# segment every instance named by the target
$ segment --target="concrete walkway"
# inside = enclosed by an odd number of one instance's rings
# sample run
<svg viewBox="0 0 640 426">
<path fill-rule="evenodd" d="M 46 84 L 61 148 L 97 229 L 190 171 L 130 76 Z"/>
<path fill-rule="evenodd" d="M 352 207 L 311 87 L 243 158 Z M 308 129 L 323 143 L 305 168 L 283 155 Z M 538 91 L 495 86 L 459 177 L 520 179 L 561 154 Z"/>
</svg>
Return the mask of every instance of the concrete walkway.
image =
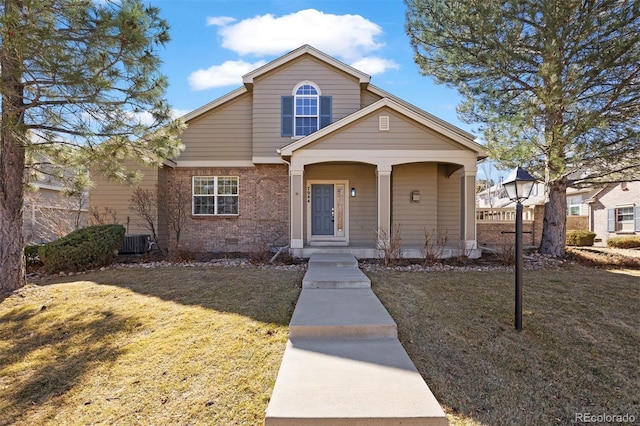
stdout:
<svg viewBox="0 0 640 426">
<path fill-rule="evenodd" d="M 398 340 L 396 324 L 370 288 L 370 281 L 358 267 L 357 260 L 351 254 L 312 254 L 303 282 L 303 288 L 290 323 L 289 339 L 266 414 L 265 426 L 346 425 L 448 425 L 447 417 Z"/>
</svg>

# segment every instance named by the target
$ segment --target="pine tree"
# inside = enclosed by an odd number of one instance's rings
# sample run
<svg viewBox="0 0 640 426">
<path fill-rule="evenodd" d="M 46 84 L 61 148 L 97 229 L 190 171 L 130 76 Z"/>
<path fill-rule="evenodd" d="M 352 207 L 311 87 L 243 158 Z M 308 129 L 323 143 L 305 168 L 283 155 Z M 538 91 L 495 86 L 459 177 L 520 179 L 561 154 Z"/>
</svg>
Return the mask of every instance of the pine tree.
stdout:
<svg viewBox="0 0 640 426">
<path fill-rule="evenodd" d="M 181 123 L 171 120 L 169 104 L 163 99 L 168 80 L 159 72 L 161 63 L 158 51 L 169 39 L 169 29 L 156 7 L 147 7 L 137 0 L 95 2 L 90 0 L 4 0 L 0 5 L 0 90 L 2 94 L 0 133 L 0 292 L 22 287 L 25 283 L 25 270 L 23 254 L 22 214 L 24 187 L 29 175 L 43 172 L 81 176 L 77 171 L 90 165 L 116 179 L 135 179 L 134 175 L 125 173 L 121 163 L 131 157 L 145 164 L 161 165 L 163 159 L 176 157 L 182 147 L 177 137 L 182 129 Z"/>
<path fill-rule="evenodd" d="M 407 7 L 406 29 L 415 52 L 415 59 L 422 73 L 434 77 L 437 82 L 456 87 L 465 99 L 457 110 L 464 121 L 477 124 L 491 156 L 506 168 L 522 166 L 545 182 L 547 195 L 540 252 L 558 257 L 565 253 L 566 216 L 566 190 L 569 185 L 579 186 L 640 179 L 640 2 L 614 0 L 530 0 L 508 1 L 476 0 L 405 0 Z"/>
</svg>

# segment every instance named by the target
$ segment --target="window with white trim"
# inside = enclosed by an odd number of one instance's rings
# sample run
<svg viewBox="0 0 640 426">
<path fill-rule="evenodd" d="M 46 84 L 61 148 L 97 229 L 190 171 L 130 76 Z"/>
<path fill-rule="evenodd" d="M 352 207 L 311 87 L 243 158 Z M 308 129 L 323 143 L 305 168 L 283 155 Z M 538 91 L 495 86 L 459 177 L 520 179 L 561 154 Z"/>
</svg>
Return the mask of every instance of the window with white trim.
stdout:
<svg viewBox="0 0 640 426">
<path fill-rule="evenodd" d="M 609 232 L 620 232 L 624 233 L 629 232 L 640 232 L 640 206 L 634 205 L 622 205 L 607 210 L 608 219 L 607 230 Z"/>
<path fill-rule="evenodd" d="M 296 89 L 294 96 L 295 132 L 294 136 L 305 136 L 314 132 L 318 129 L 319 111 L 319 91 L 313 84 L 304 84 Z"/>
<path fill-rule="evenodd" d="M 634 208 L 631 206 L 627 207 L 622 207 L 616 208 L 616 225 L 617 231 L 633 231 L 634 217 Z"/>
<path fill-rule="evenodd" d="M 193 215 L 238 215 L 238 177 L 234 176 L 194 176 L 192 180 L 192 211 Z"/>
<path fill-rule="evenodd" d="M 295 86 L 290 96 L 281 96 L 281 136 L 290 136 L 296 138 L 300 138 L 311 134 L 319 129 L 323 128 L 331 124 L 332 120 L 332 96 L 323 96 L 319 87 L 315 84 L 309 81 L 303 81 Z"/>
<path fill-rule="evenodd" d="M 567 208 L 567 215 L 570 216 L 577 216 L 581 215 L 582 196 L 573 196 L 572 197 L 568 197 Z"/>
</svg>

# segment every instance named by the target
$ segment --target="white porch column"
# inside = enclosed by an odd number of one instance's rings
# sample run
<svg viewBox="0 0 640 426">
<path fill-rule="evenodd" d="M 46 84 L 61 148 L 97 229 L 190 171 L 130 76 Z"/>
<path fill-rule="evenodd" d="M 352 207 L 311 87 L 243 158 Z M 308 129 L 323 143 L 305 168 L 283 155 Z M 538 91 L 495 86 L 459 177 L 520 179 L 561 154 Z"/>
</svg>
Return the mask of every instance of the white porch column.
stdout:
<svg viewBox="0 0 640 426">
<path fill-rule="evenodd" d="M 290 232 L 290 248 L 303 248 L 304 244 L 303 237 L 303 205 L 305 197 L 303 179 L 304 165 L 297 167 L 290 167 L 290 199 L 291 203 Z"/>
<path fill-rule="evenodd" d="M 390 237 L 391 229 L 391 166 L 384 166 L 378 165 L 376 173 L 377 175 L 377 206 L 378 210 L 377 215 L 378 221 L 377 225 L 378 231 L 378 238 L 385 236 L 388 242 Z"/>
<path fill-rule="evenodd" d="M 476 175 L 476 170 L 471 171 L 465 168 L 463 180 L 463 210 L 462 214 L 464 226 L 464 236 L 465 244 L 467 249 L 473 249 L 477 248 L 476 217 L 475 195 Z"/>
</svg>

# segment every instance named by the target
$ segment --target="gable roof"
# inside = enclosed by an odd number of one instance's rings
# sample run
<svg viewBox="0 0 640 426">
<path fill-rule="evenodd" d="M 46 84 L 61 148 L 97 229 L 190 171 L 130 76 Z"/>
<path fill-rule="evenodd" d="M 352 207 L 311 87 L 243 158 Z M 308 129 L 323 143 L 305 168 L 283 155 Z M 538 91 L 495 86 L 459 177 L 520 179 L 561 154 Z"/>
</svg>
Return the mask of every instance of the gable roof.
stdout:
<svg viewBox="0 0 640 426">
<path fill-rule="evenodd" d="M 291 156 L 293 152 L 306 146 L 329 134 L 338 130 L 382 108 L 387 107 L 451 139 L 469 149 L 478 153 L 479 158 L 485 158 L 486 154 L 483 147 L 474 141 L 473 135 L 465 132 L 429 114 L 423 113 L 419 113 L 414 110 L 395 100 L 388 97 L 384 97 L 370 105 L 355 112 L 313 133 L 286 146 L 279 150 L 280 156 Z"/>
<path fill-rule="evenodd" d="M 248 88 L 253 85 L 254 79 L 306 54 L 310 55 L 328 64 L 333 66 L 358 79 L 361 85 L 368 85 L 371 77 L 367 74 L 341 62 L 334 58 L 318 50 L 307 44 L 306 44 L 248 73 L 243 76 L 243 82 Z"/>
<path fill-rule="evenodd" d="M 240 87 L 207 104 L 194 110 L 189 112 L 181 117 L 180 117 L 185 123 L 201 115 L 202 115 L 218 106 L 223 104 L 243 94 L 248 92 L 247 87 Z"/>
<path fill-rule="evenodd" d="M 306 54 L 314 57 L 332 66 L 341 70 L 357 79 L 361 86 L 368 86 L 371 78 L 369 75 L 341 62 L 334 58 L 306 44 L 242 76 L 244 85 L 209 103 L 186 114 L 181 117 L 183 121 L 187 122 L 241 95 L 250 91 L 253 87 L 254 79 Z"/>
</svg>

